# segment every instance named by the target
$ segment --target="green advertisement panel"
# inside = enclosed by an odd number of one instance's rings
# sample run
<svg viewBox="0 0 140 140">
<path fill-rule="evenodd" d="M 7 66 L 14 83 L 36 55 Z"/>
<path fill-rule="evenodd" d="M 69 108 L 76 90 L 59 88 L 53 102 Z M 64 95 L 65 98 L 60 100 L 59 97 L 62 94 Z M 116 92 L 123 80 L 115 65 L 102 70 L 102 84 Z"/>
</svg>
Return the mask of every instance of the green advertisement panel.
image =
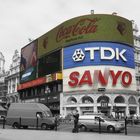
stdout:
<svg viewBox="0 0 140 140">
<path fill-rule="evenodd" d="M 131 21 L 121 17 L 113 15 L 95 14 L 90 14 L 92 15 L 88 15 L 75 18 L 69 20 L 61 24 L 55 28 L 45 34 L 39 38 L 38 39 L 38 56 L 39 58 L 47 53 L 48 53 L 56 49 L 64 47 L 69 45 L 86 42 L 93 41 L 104 41 L 119 42 L 131 45 L 133 45 L 133 38 L 132 25 Z"/>
</svg>

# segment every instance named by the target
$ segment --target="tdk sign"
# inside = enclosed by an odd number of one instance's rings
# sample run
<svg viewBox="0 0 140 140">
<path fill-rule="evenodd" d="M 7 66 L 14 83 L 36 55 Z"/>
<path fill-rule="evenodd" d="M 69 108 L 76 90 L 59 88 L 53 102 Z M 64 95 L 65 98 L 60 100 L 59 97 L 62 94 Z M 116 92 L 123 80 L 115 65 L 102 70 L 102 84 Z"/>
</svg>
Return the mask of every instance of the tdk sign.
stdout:
<svg viewBox="0 0 140 140">
<path fill-rule="evenodd" d="M 79 61 L 83 61 L 83 60 L 85 56 L 85 55 L 82 50 L 83 49 L 76 49 L 74 52 L 73 56 L 72 57 L 73 60 L 77 62 Z"/>
<path fill-rule="evenodd" d="M 124 55 L 124 54 L 126 51 L 126 49 L 124 49 L 120 51 L 119 52 L 119 48 L 116 48 L 115 50 L 109 47 L 95 47 L 91 48 L 85 48 L 85 51 L 89 51 L 90 53 L 90 60 L 94 60 L 95 59 L 94 55 L 96 50 L 97 51 L 100 53 L 100 59 L 103 60 L 111 60 L 115 58 L 117 60 L 121 59 L 120 58 L 124 61 L 127 61 Z M 106 52 L 109 52 L 111 54 L 107 56 L 106 56 Z"/>
<path fill-rule="evenodd" d="M 90 42 L 92 43 L 87 43 L 74 45 L 64 49 L 64 69 L 75 67 L 83 66 L 100 65 L 105 65 L 120 66 L 132 68 L 134 68 L 134 51 L 132 46 L 130 46 L 123 44 L 118 43 L 100 42 Z"/>
<path fill-rule="evenodd" d="M 127 61 L 127 60 L 124 55 L 124 54 L 126 51 L 126 49 L 124 49 L 120 51 L 119 52 L 119 48 L 116 48 L 115 50 L 111 48 L 107 47 L 92 47 L 94 48 L 90 47 L 92 48 L 85 48 L 84 50 L 90 53 L 90 60 L 94 60 L 95 58 L 94 56 L 95 52 L 101 53 L 100 54 L 100 59 L 103 60 L 111 60 L 115 58 L 117 60 L 122 59 L 123 61 Z M 82 50 L 83 49 L 76 49 L 72 57 L 74 61 L 82 61 L 84 59 L 85 55 Z M 111 54 L 107 56 L 106 53 L 106 52 L 108 52 Z"/>
</svg>

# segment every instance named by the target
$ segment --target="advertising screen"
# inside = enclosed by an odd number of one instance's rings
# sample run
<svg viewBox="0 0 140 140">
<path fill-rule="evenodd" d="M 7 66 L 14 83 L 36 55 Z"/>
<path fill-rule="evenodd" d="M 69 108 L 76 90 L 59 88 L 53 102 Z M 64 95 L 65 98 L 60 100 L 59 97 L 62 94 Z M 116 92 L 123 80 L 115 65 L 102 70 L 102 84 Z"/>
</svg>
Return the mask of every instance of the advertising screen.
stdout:
<svg viewBox="0 0 140 140">
<path fill-rule="evenodd" d="M 124 18 L 118 16 L 101 14 L 91 14 L 93 15 L 89 15 L 77 17 L 69 20 L 61 24 L 55 28 L 38 38 L 38 56 L 39 58 L 45 54 L 59 48 L 65 47 L 66 46 L 75 44 L 80 43 L 92 41 L 104 41 L 121 42 L 126 44 L 133 45 L 133 40 L 132 25 L 131 21 L 128 20 Z"/>
<path fill-rule="evenodd" d="M 64 69 L 65 69 L 82 66 L 90 66 L 103 65 L 122 66 L 132 68 L 136 67 L 135 66 L 134 61 L 134 48 L 133 48 L 130 46 L 118 43 L 106 42 L 92 42 L 88 43 L 79 44 L 71 46 L 70 46 L 64 49 Z"/>
<path fill-rule="evenodd" d="M 37 61 L 37 41 L 35 41 L 22 48 L 21 52 L 21 56 L 20 69 L 20 83 L 22 83 L 35 79 L 36 77 Z"/>
<path fill-rule="evenodd" d="M 62 67 L 61 69 L 61 51 L 57 51 L 53 53 L 50 53 L 50 54 L 43 57 L 39 59 L 38 66 L 38 77 L 40 77 L 53 73 L 60 71 L 61 71 Z"/>
<path fill-rule="evenodd" d="M 86 43 L 74 45 L 64 48 L 63 53 L 63 90 L 66 91 L 88 90 L 89 90 L 101 88 L 104 88 L 108 90 L 131 90 L 135 91 L 136 89 L 135 73 L 134 56 L 134 48 L 128 45 L 123 44 L 119 43 L 105 42 L 88 42 L 90 43 Z"/>
<path fill-rule="evenodd" d="M 136 91 L 136 85 L 135 74 L 135 70 L 131 68 L 127 68 L 115 66 L 85 66 L 83 67 L 77 67 L 63 70 L 63 91 L 66 92 L 70 91 L 91 90 L 98 91 L 98 89 L 103 88 L 107 90 L 109 90 L 113 92 L 112 90 L 118 90 L 123 91 L 121 90 L 128 91 Z"/>
</svg>

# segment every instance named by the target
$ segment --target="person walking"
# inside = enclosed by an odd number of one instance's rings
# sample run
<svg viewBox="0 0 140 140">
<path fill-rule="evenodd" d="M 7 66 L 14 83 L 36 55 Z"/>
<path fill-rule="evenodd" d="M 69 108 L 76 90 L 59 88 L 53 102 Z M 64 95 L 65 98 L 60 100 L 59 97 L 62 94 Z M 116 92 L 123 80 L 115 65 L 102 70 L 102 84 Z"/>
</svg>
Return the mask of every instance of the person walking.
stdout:
<svg viewBox="0 0 140 140">
<path fill-rule="evenodd" d="M 72 131 L 74 133 L 75 132 L 76 133 L 80 132 L 78 131 L 78 127 L 79 115 L 78 110 L 75 110 L 74 115 L 73 113 L 74 123 L 74 127 Z"/>
</svg>

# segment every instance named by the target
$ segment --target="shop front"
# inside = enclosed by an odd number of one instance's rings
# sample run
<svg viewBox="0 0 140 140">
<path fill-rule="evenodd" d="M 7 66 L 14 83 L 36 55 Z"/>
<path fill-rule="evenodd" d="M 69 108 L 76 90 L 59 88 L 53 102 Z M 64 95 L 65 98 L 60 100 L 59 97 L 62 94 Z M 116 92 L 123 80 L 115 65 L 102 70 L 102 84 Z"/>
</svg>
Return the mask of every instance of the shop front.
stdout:
<svg viewBox="0 0 140 140">
<path fill-rule="evenodd" d="M 62 90 L 62 83 L 61 79 L 62 79 L 60 75 L 62 74 L 60 73 L 54 73 L 56 74 L 51 74 L 47 75 L 44 77 L 21 84 L 18 87 L 18 91 L 20 96 L 21 102 L 27 103 L 26 102 L 30 103 L 35 102 L 43 103 L 44 104 L 50 108 L 53 114 L 53 115 L 58 114 L 59 114 L 60 106 L 60 93 Z"/>
<path fill-rule="evenodd" d="M 113 106 L 113 112 L 115 116 L 116 119 L 124 119 L 126 115 L 126 107 L 120 106 Z"/>
</svg>

